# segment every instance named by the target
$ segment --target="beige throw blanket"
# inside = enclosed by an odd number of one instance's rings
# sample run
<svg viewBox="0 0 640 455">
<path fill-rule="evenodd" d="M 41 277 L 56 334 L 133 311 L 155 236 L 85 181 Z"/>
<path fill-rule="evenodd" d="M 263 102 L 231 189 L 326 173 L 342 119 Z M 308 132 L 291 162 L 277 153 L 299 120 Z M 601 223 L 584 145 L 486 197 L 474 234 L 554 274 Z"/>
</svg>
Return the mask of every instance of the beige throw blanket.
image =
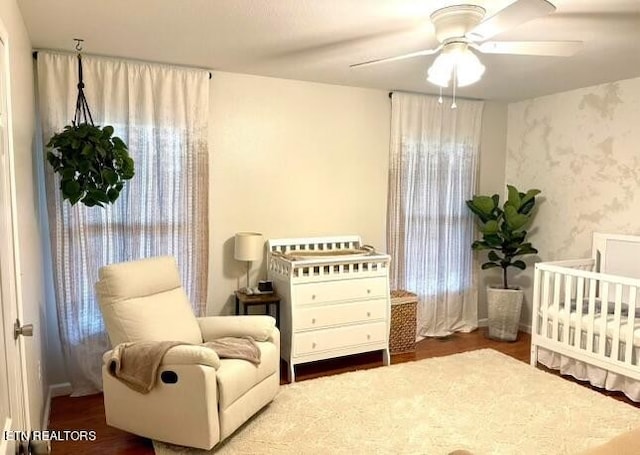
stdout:
<svg viewBox="0 0 640 455">
<path fill-rule="evenodd" d="M 155 385 L 158 370 L 167 351 L 178 345 L 189 345 L 190 343 L 167 341 L 160 342 L 152 341 L 138 341 L 140 342 L 121 343 L 113 349 L 110 357 L 107 362 L 109 373 L 133 390 L 145 394 L 150 392 Z M 246 360 L 256 365 L 260 363 L 261 352 L 255 341 L 249 337 L 238 338 L 234 337 L 224 337 L 213 341 L 207 342 L 202 345 L 215 351 L 219 358 L 229 358 Z"/>
<path fill-rule="evenodd" d="M 121 343 L 113 349 L 107 364 L 109 373 L 118 379 L 133 390 L 145 394 L 149 392 L 155 384 L 158 369 L 166 352 L 173 347 L 189 343 L 166 341 L 161 342 L 151 341 L 139 341 L 137 342 Z"/>
<path fill-rule="evenodd" d="M 250 337 L 224 337 L 204 343 L 204 346 L 214 350 L 217 354 L 219 358 L 239 359 L 246 360 L 256 365 L 260 364 L 261 358 L 261 352 L 255 341 Z"/>
</svg>

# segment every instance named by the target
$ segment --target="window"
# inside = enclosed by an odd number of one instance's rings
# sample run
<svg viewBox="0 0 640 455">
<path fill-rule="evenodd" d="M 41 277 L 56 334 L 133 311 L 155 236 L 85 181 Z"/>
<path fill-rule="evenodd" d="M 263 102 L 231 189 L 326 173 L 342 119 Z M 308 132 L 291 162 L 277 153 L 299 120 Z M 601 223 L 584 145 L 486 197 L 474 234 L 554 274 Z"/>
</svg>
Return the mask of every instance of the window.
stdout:
<svg viewBox="0 0 640 455">
<path fill-rule="evenodd" d="M 100 356 L 109 346 L 94 293 L 99 268 L 107 264 L 169 254 L 177 259 L 184 286 L 198 315 L 205 312 L 208 248 L 208 155 L 207 134 L 209 73 L 203 71 L 101 58 L 83 56 L 84 90 L 97 125 L 113 125 L 117 135 L 126 142 L 135 164 L 135 177 L 126 184 L 118 200 L 104 209 L 98 207 L 72 206 L 63 200 L 58 188 L 58 179 L 48 166 L 45 171 L 52 254 L 61 340 L 75 395 L 93 393 L 101 388 Z M 74 55 L 38 52 L 38 90 L 44 143 L 73 118 L 74 106 L 68 101 L 76 98 L 75 86 L 77 61 Z"/>
</svg>

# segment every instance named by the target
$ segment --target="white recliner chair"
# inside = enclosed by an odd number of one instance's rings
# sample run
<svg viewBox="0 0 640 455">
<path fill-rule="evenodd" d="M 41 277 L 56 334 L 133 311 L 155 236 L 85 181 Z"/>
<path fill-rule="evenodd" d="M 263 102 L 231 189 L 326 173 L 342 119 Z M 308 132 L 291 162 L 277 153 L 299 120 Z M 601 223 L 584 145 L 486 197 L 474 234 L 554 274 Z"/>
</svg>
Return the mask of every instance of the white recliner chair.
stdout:
<svg viewBox="0 0 640 455">
<path fill-rule="evenodd" d="M 269 316 L 226 316 L 195 318 L 181 283 L 175 259 L 168 256 L 106 266 L 100 269 L 96 291 L 112 347 L 124 342 L 141 341 L 180 341 L 197 344 L 226 336 L 251 336 L 256 340 L 261 352 L 261 363 L 257 366 L 245 360 L 231 359 L 219 359 L 215 352 L 202 346 L 180 345 L 168 351 L 158 372 L 157 384 L 147 395 L 135 392 L 109 374 L 107 367 L 103 366 L 103 382 L 106 419 L 108 425 L 148 438 L 185 446 L 208 449 L 227 437 L 259 410 L 272 401 L 279 389 L 280 337 L 273 318 Z M 109 351 L 103 358 L 109 358 Z"/>
</svg>

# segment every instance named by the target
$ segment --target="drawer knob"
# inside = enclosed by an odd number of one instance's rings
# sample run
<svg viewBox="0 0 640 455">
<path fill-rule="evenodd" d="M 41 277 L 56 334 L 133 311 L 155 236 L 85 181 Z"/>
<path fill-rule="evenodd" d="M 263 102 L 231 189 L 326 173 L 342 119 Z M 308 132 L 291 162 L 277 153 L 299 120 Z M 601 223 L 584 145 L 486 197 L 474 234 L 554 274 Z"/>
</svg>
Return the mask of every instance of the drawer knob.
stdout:
<svg viewBox="0 0 640 455">
<path fill-rule="evenodd" d="M 369 312 L 367 312 L 367 317 L 371 317 L 371 313 Z"/>
<path fill-rule="evenodd" d="M 312 348 L 315 349 L 316 348 L 316 344 L 314 341 L 312 344 Z"/>
<path fill-rule="evenodd" d="M 371 336 L 370 334 L 367 334 L 367 340 L 370 340 Z"/>
<path fill-rule="evenodd" d="M 314 324 L 316 323 L 316 319 L 314 318 L 313 317 L 311 321 L 313 325 Z"/>
<path fill-rule="evenodd" d="M 371 292 L 371 290 L 369 289 L 367 289 L 367 294 L 370 294 Z"/>
<path fill-rule="evenodd" d="M 315 300 L 316 299 L 316 295 L 314 294 L 311 296 L 312 300 Z"/>
</svg>

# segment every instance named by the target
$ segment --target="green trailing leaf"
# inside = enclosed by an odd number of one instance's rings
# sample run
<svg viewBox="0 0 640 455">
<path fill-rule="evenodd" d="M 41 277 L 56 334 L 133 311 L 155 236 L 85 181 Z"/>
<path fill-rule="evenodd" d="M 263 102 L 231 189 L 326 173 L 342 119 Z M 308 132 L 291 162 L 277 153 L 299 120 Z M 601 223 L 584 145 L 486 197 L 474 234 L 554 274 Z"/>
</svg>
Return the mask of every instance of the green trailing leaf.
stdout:
<svg viewBox="0 0 640 455">
<path fill-rule="evenodd" d="M 134 163 L 128 153 L 127 145 L 119 138 L 113 135 L 114 129 L 110 126 L 101 127 L 83 123 L 76 125 L 68 125 L 64 127 L 63 131 L 52 136 L 46 146 L 53 149 L 47 152 L 46 159 L 56 173 L 60 175 L 60 187 L 63 197 L 73 205 L 80 202 L 89 207 L 98 206 L 102 207 L 106 204 L 115 202 L 123 189 L 123 182 L 132 178 L 135 173 Z"/>
<path fill-rule="evenodd" d="M 105 182 L 110 185 L 114 185 L 117 183 L 118 179 L 118 174 L 112 170 L 110 169 L 106 169 L 102 171 L 102 177 Z"/>
<path fill-rule="evenodd" d="M 508 288 L 506 269 L 511 268 L 522 270 L 526 269 L 526 262 L 515 258 L 539 252 L 526 240 L 528 233 L 526 228 L 532 220 L 536 203 L 536 196 L 540 194 L 540 190 L 534 189 L 522 192 L 512 185 L 507 185 L 507 198 L 501 208 L 499 195 L 485 196 L 476 196 L 465 202 L 471 212 L 476 215 L 479 222 L 478 226 L 482 238 L 473 242 L 471 246 L 474 251 L 488 250 L 488 262 L 482 263 L 482 269 L 501 268 L 503 272 L 503 288 Z"/>
<path fill-rule="evenodd" d="M 119 191 L 114 188 L 112 188 L 107 191 L 107 195 L 109 199 L 109 202 L 113 203 L 119 196 Z"/>
<path fill-rule="evenodd" d="M 97 189 L 93 189 L 95 190 L 89 190 L 89 193 L 92 199 L 99 202 L 109 202 L 109 199 L 107 195 L 104 191 Z"/>
<path fill-rule="evenodd" d="M 65 198 L 74 197 L 80 193 L 80 186 L 77 181 L 73 180 L 62 180 L 61 186 L 62 192 Z"/>
<path fill-rule="evenodd" d="M 105 126 L 102 130 L 102 137 L 105 138 L 110 138 L 112 135 L 114 131 L 113 127 L 111 126 Z"/>
<path fill-rule="evenodd" d="M 84 146 L 81 153 L 85 156 L 92 156 L 94 152 L 94 148 L 92 144 L 90 142 L 86 142 Z"/>
<path fill-rule="evenodd" d="M 76 170 L 75 169 L 71 169 L 67 168 L 61 171 L 62 181 L 73 179 L 74 178 L 76 174 Z"/>
</svg>

